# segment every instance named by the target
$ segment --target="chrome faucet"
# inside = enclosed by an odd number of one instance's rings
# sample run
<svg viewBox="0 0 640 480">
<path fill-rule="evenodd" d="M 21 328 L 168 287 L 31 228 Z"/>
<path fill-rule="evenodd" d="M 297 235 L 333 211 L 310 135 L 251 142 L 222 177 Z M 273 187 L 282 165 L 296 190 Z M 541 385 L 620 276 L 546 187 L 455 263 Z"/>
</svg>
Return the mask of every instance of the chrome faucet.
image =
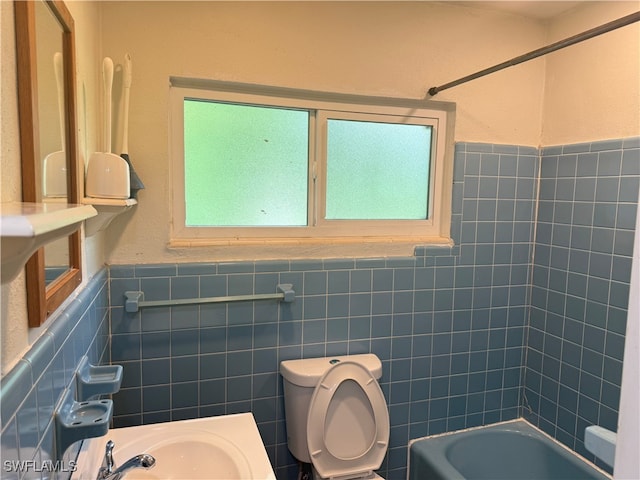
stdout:
<svg viewBox="0 0 640 480">
<path fill-rule="evenodd" d="M 148 454 L 141 454 L 133 457 L 116 469 L 113 457 L 114 442 L 109 440 L 106 445 L 105 456 L 101 467 L 98 473 L 97 480 L 121 480 L 129 470 L 136 468 L 150 469 L 154 466 L 156 461 L 154 457 Z"/>
</svg>

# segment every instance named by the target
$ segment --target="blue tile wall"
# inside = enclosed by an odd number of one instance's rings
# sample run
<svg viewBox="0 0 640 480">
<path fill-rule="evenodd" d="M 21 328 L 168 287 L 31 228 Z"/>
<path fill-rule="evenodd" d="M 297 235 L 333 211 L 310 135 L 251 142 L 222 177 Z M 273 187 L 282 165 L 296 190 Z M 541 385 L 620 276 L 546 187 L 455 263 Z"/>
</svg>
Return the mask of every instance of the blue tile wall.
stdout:
<svg viewBox="0 0 640 480">
<path fill-rule="evenodd" d="M 389 405 L 392 442 L 381 473 L 388 479 L 406 477 L 406 442 L 411 438 L 524 416 L 587 458 L 581 435 L 586 425 L 596 423 L 616 430 L 631 258 L 640 171 L 640 138 L 534 149 L 526 147 L 465 143 L 455 145 L 452 230 L 455 247 L 417 246 L 413 257 L 357 259 L 111 266 L 108 295 L 105 274 L 98 275 L 25 357 L 2 380 L 2 458 L 46 460 L 51 453 L 51 416 L 57 396 L 70 382 L 82 352 L 88 352 L 92 362 L 99 363 L 109 358 L 125 367 L 123 387 L 115 397 L 115 427 L 245 411 L 253 411 L 278 478 L 296 478 L 297 466 L 287 449 L 279 362 L 284 359 L 371 352 L 382 358 L 384 369 L 381 384 Z M 274 292 L 277 283 L 293 283 L 298 295 L 293 305 L 268 302 L 149 308 L 133 315 L 123 312 L 123 291 L 143 289 L 147 300 Z M 109 353 L 105 315 L 108 304 L 112 345 Z"/>
<path fill-rule="evenodd" d="M 640 138 L 544 148 L 541 154 L 540 191 L 525 379 L 525 416 L 560 441 L 584 456 L 594 460 L 584 447 L 584 431 L 586 426 L 595 424 L 617 431 L 618 411 L 634 232 L 640 180 Z"/>
<path fill-rule="evenodd" d="M 279 362 L 287 359 L 373 352 L 383 360 L 382 388 L 389 404 L 392 442 L 381 472 L 386 479 L 406 478 L 406 445 L 411 438 L 519 417 L 531 259 L 533 250 L 533 227 L 539 158 L 537 149 L 498 145 L 457 144 L 453 193 L 453 247 L 417 247 L 413 257 L 292 261 L 111 266 L 110 273 L 112 361 L 125 366 L 123 388 L 115 397 L 115 426 L 126 426 L 246 411 L 253 411 L 278 478 L 296 478 L 297 465 L 287 448 Z M 293 283 L 297 299 L 291 304 L 265 302 L 146 308 L 134 314 L 123 311 L 123 293 L 128 290 L 143 290 L 147 300 L 267 293 L 274 293 L 278 283 Z"/>
<path fill-rule="evenodd" d="M 2 379 L 0 389 L 0 443 L 2 463 L 1 479 L 40 479 L 51 478 L 50 466 L 55 465 L 54 448 L 54 411 L 63 391 L 72 385 L 80 359 L 86 354 L 92 364 L 109 364 L 108 278 L 104 269 L 89 281 L 87 285 L 56 318 L 51 325 L 17 364 Z M 68 449 L 55 478 L 70 478 L 72 467 L 71 461 L 76 458 L 80 442 Z M 27 462 L 22 469 L 16 468 L 17 462 Z"/>
</svg>

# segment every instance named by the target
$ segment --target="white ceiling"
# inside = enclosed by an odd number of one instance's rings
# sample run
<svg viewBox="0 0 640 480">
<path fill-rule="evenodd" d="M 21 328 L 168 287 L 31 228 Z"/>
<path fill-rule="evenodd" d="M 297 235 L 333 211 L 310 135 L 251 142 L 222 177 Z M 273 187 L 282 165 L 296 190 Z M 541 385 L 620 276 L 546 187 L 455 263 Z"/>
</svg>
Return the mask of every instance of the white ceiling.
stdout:
<svg viewBox="0 0 640 480">
<path fill-rule="evenodd" d="M 581 3 L 581 1 L 555 1 L 551 0 L 543 1 L 534 0 L 524 1 L 494 1 L 470 0 L 468 1 L 452 1 L 446 3 L 453 3 L 466 6 L 471 6 L 479 8 L 486 8 L 508 12 L 542 20 L 551 18 L 561 14 L 573 8 Z"/>
</svg>

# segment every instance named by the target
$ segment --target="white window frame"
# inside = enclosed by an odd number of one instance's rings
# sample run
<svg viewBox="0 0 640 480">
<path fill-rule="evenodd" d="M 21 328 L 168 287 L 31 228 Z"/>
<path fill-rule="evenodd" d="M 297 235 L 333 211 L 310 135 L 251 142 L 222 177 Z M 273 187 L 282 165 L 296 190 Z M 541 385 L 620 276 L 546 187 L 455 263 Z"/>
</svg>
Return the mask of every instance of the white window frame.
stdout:
<svg viewBox="0 0 640 480">
<path fill-rule="evenodd" d="M 407 241 L 417 243 L 451 243 L 449 236 L 451 208 L 453 105 L 447 103 L 416 100 L 337 94 L 294 89 L 205 80 L 170 77 L 170 99 L 169 146 L 171 170 L 172 211 L 171 215 L 170 246 L 228 245 L 302 242 L 300 243 L 372 242 Z M 184 120 L 184 99 L 194 99 L 309 111 L 308 225 L 289 227 L 191 227 L 185 225 Z M 363 120 L 427 125 L 432 127 L 432 134 L 429 199 L 429 219 L 420 220 L 324 220 L 326 185 L 326 140 L 328 119 Z"/>
</svg>

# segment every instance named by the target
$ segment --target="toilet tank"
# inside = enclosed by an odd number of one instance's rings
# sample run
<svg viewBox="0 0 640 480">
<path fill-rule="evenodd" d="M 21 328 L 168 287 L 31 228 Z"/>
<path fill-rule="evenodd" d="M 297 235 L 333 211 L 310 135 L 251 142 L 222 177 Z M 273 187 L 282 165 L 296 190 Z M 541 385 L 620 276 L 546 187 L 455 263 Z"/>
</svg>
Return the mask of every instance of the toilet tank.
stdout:
<svg viewBox="0 0 640 480">
<path fill-rule="evenodd" d="M 311 463 L 307 442 L 307 416 L 310 403 L 315 387 L 320 379 L 329 368 L 336 363 L 347 360 L 359 363 L 369 370 L 376 379 L 380 379 L 382 372 L 382 365 L 380 359 L 374 354 L 361 354 L 355 355 L 289 360 L 280 363 L 280 372 L 283 377 L 285 413 L 288 447 L 291 452 L 299 461 Z"/>
</svg>

